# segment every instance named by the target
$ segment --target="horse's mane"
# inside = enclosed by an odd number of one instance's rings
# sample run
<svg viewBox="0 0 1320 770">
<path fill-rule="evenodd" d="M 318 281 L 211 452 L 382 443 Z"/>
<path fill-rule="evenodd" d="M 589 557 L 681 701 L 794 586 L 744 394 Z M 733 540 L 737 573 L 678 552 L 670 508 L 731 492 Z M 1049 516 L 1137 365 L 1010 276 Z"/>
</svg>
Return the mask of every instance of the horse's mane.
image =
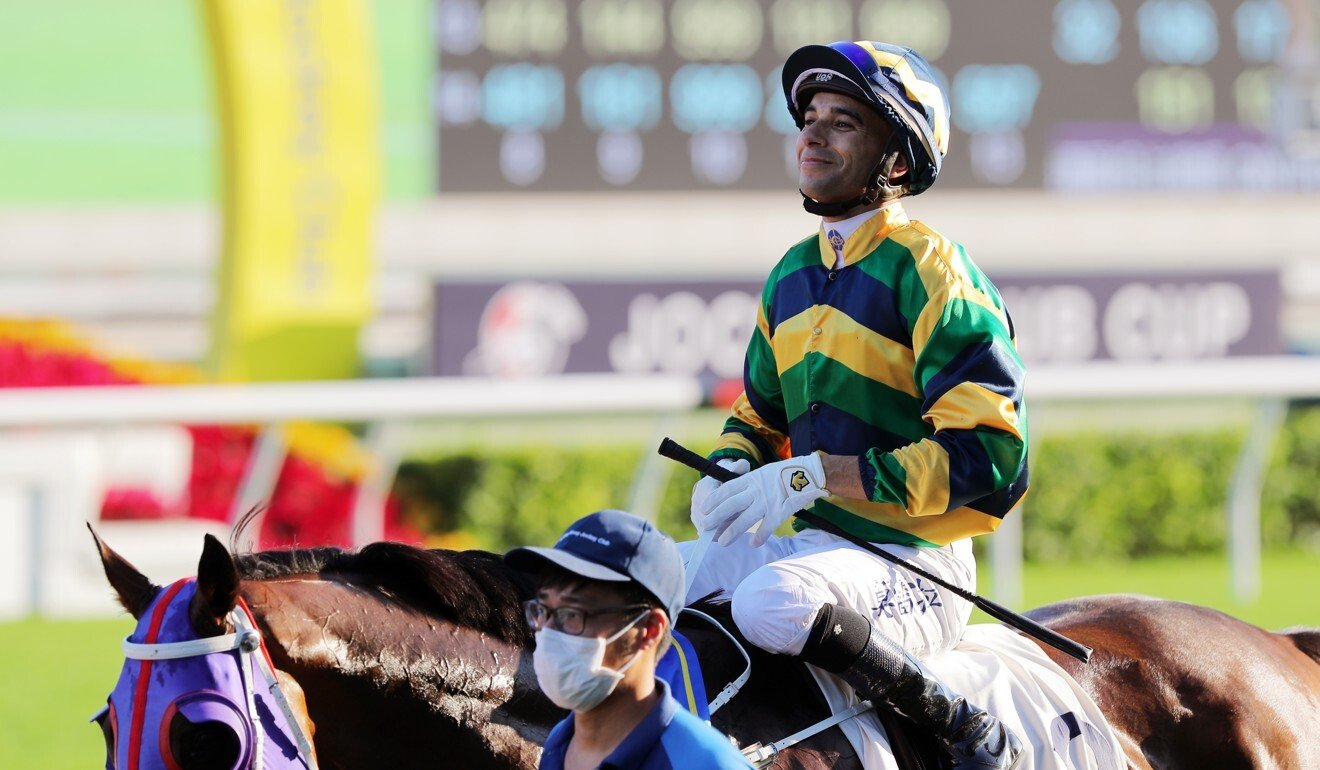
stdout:
<svg viewBox="0 0 1320 770">
<path fill-rule="evenodd" d="M 379 589 L 411 607 L 486 633 L 510 643 L 531 646 L 531 634 L 523 619 L 520 604 L 533 593 L 527 577 L 506 566 L 499 555 L 483 551 L 429 550 L 394 542 L 375 542 L 355 551 L 331 547 L 277 550 L 237 555 L 235 561 L 241 578 L 249 580 L 268 580 L 291 575 L 351 576 L 353 583 Z"/>
<path fill-rule="evenodd" d="M 1294 627 L 1281 632 L 1290 638 L 1299 649 L 1320 664 L 1320 628 L 1310 628 Z"/>
</svg>

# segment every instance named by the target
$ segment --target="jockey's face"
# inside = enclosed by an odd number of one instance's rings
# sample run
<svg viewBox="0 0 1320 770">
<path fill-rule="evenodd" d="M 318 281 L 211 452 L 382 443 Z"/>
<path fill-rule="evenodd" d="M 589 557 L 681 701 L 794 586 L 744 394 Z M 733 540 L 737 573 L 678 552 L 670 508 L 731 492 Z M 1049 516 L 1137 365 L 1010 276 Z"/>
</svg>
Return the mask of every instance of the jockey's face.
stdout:
<svg viewBox="0 0 1320 770">
<path fill-rule="evenodd" d="M 804 124 L 798 136 L 796 146 L 800 191 L 809 197 L 824 203 L 845 201 L 864 192 L 891 139 L 892 129 L 882 117 L 857 99 L 833 92 L 819 91 L 813 95 L 804 113 Z M 900 154 L 890 175 L 891 179 L 898 179 L 907 169 L 906 159 Z"/>
</svg>

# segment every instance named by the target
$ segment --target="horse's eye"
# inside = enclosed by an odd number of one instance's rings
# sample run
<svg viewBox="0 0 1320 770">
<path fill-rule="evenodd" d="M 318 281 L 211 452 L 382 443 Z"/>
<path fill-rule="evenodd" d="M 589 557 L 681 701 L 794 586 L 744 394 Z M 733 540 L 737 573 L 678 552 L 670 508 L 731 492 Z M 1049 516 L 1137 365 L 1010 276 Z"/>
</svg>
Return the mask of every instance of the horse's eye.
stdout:
<svg viewBox="0 0 1320 770">
<path fill-rule="evenodd" d="M 117 727 L 117 718 L 114 705 L 111 703 L 93 718 L 102 731 L 106 747 L 106 770 L 114 770 Z"/>
<path fill-rule="evenodd" d="M 174 761 L 181 770 L 231 770 L 239 762 L 241 747 L 239 737 L 229 725 L 219 721 L 190 722 L 181 712 L 175 712 L 169 726 L 169 749 Z"/>
</svg>

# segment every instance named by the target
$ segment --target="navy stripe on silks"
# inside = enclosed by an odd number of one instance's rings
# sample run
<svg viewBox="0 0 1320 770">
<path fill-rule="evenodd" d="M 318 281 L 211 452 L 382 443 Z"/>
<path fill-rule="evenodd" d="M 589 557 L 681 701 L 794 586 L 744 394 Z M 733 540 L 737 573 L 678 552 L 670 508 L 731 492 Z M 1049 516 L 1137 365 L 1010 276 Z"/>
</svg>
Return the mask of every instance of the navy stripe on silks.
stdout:
<svg viewBox="0 0 1320 770">
<path fill-rule="evenodd" d="M 1002 344 L 986 341 L 967 347 L 950 361 L 924 385 L 924 411 L 928 411 L 949 389 L 965 382 L 972 382 L 1009 399 L 1016 405 L 1022 402 L 1024 373 L 1020 364 Z"/>
<path fill-rule="evenodd" d="M 1017 338 L 1013 321 L 1011 315 L 1006 308 L 1001 308 L 1003 312 L 1006 322 L 1010 340 L 1016 340 Z"/>
<path fill-rule="evenodd" d="M 1018 476 L 1011 484 L 986 496 L 968 503 L 967 507 L 982 513 L 1002 519 L 1018 502 L 1024 495 L 1029 485 L 1029 469 L 1028 464 L 1024 463 Z"/>
<path fill-rule="evenodd" d="M 864 327 L 908 347 L 912 346 L 909 331 L 911 326 L 898 310 L 899 303 L 892 288 L 854 266 L 838 269 L 836 281 L 828 281 L 829 270 L 818 264 L 801 268 L 781 277 L 775 285 L 768 320 L 772 335 L 780 324 L 817 304 L 826 304 L 839 310 Z"/>
<path fill-rule="evenodd" d="M 750 367 L 744 367 L 744 391 L 750 405 L 757 414 L 765 423 L 778 432 L 786 434 L 788 430 L 787 420 L 782 408 L 777 408 L 764 398 L 753 386 L 750 373 Z"/>
<path fill-rule="evenodd" d="M 742 436 L 754 444 L 760 453 L 762 464 L 773 462 L 778 459 L 775 450 L 755 430 L 749 427 L 742 427 L 740 420 L 740 425 L 732 426 L 726 425 L 723 434 L 736 433 Z"/>
<path fill-rule="evenodd" d="M 875 500 L 876 482 L 876 469 L 865 454 L 860 454 L 858 458 L 858 465 L 860 473 L 863 492 L 867 500 Z"/>
<path fill-rule="evenodd" d="M 937 432 L 932 438 L 943 447 L 949 456 L 948 466 L 949 470 L 949 510 L 960 507 L 994 492 L 994 472 L 991 460 L 974 431 L 960 431 Z"/>
<path fill-rule="evenodd" d="M 1067 712 L 1060 717 L 1069 730 L 1068 740 L 1071 740 L 1080 736 L 1081 732 L 1076 715 L 1072 712 Z"/>
<path fill-rule="evenodd" d="M 788 432 L 794 454 L 801 455 L 817 450 L 832 454 L 846 455 L 863 454 L 869 450 L 877 447 L 886 452 L 908 445 L 914 440 L 874 426 L 848 412 L 823 402 L 818 402 L 819 410 L 815 415 L 808 409 L 790 423 Z"/>
</svg>

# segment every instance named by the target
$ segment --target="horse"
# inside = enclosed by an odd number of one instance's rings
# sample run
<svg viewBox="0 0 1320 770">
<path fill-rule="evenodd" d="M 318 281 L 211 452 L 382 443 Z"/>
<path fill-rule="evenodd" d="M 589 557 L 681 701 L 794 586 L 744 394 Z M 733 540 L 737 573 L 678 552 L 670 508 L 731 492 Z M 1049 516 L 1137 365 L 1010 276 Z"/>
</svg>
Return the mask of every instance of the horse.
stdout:
<svg viewBox="0 0 1320 770">
<path fill-rule="evenodd" d="M 427 550 L 396 543 L 375 543 L 356 551 L 320 548 L 233 555 L 208 535 L 199 568 L 189 620 L 201 639 L 227 631 L 226 618 L 236 603 L 249 607 L 297 719 L 314 738 L 315 752 L 322 768 L 423 768 L 443 762 L 452 767 L 531 770 L 551 727 L 565 715 L 538 691 L 531 661 L 533 636 L 521 618 L 519 603 L 533 594 L 528 580 L 490 552 Z M 1045 606 L 1030 613 L 1033 618 L 1095 650 L 1088 666 L 1046 649 L 1089 693 L 1118 732 L 1130 768 L 1153 770 L 1320 767 L 1320 628 L 1270 633 L 1208 608 L 1138 596 L 1095 596 Z M 746 645 L 754 658 L 752 680 L 712 720 L 740 746 L 772 742 L 829 715 L 803 666 Z M 860 760 L 837 727 L 777 753 L 770 766 L 778 770 L 860 770 Z M 122 605 L 139 620 L 161 590 L 98 539 L 102 565 Z M 688 630 L 705 668 L 708 697 L 719 691 L 741 665 L 717 631 Z M 178 763 L 182 770 L 197 770 L 208 765 Z"/>
</svg>

